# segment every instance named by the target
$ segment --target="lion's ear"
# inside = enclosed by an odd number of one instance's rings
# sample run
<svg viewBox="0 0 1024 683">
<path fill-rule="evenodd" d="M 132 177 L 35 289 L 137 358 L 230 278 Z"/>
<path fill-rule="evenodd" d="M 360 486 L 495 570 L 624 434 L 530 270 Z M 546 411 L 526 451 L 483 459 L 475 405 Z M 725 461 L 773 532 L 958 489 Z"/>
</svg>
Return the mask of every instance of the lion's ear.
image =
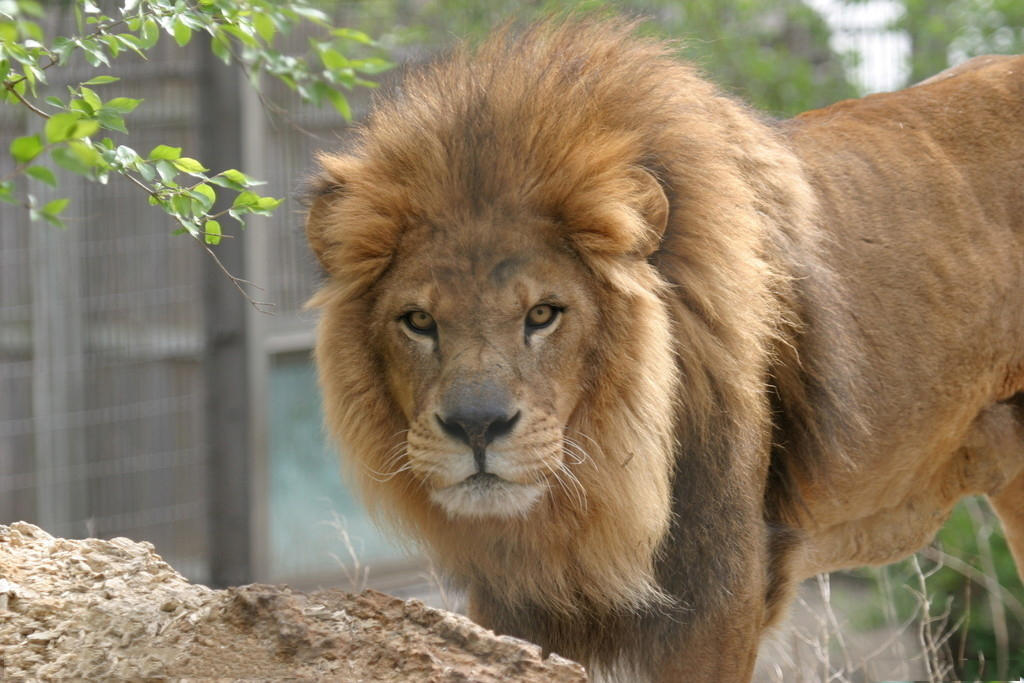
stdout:
<svg viewBox="0 0 1024 683">
<path fill-rule="evenodd" d="M 667 226 L 670 204 L 663 188 L 652 173 L 640 167 L 632 167 L 623 172 L 616 169 L 608 180 L 603 178 L 581 191 L 573 192 L 563 206 L 562 212 L 571 231 L 571 238 L 580 250 L 597 254 L 633 255 L 645 258 L 658 249 Z"/>
<path fill-rule="evenodd" d="M 330 254 L 333 248 L 337 246 L 337 235 L 333 234 L 338 228 L 331 219 L 332 209 L 337 202 L 344 197 L 346 183 L 356 159 L 344 156 L 321 153 L 316 157 L 321 170 L 312 180 L 306 196 L 308 208 L 305 229 L 308 242 L 325 272 L 332 273 Z"/>
<path fill-rule="evenodd" d="M 634 196 L 634 208 L 643 220 L 645 224 L 646 230 L 640 237 L 636 251 L 646 257 L 656 251 L 660 244 L 667 226 L 670 207 L 668 198 L 658 180 L 648 170 L 637 168 L 635 172 L 636 176 L 636 188 Z"/>
</svg>

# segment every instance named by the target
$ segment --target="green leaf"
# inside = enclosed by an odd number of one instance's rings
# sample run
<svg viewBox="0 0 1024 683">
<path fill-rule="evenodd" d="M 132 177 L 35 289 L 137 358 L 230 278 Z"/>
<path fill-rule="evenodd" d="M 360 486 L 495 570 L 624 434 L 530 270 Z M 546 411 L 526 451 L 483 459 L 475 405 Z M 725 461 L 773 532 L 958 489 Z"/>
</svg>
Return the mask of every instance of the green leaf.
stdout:
<svg viewBox="0 0 1024 683">
<path fill-rule="evenodd" d="M 194 175 L 202 173 L 208 170 L 198 161 L 192 158 L 186 157 L 180 157 L 172 161 L 172 163 L 179 171 Z"/>
<path fill-rule="evenodd" d="M 211 178 L 210 181 L 222 186 L 240 190 L 252 185 L 262 183 L 254 180 L 242 172 L 235 169 L 228 169 Z M 217 182 L 222 180 L 227 182 Z"/>
<path fill-rule="evenodd" d="M 114 130 L 123 133 L 127 134 L 128 130 L 125 126 L 124 121 L 122 117 L 109 111 L 101 110 L 97 116 L 101 126 L 106 129 Z"/>
<path fill-rule="evenodd" d="M 211 41 L 211 49 L 214 55 L 226 64 L 231 64 L 230 43 L 223 30 L 218 27 Z"/>
<path fill-rule="evenodd" d="M 256 205 L 260 198 L 257 194 L 250 191 L 243 191 L 237 195 L 232 205 L 232 208 L 247 208 Z"/>
<path fill-rule="evenodd" d="M 100 129 L 100 122 L 95 119 L 83 119 L 78 121 L 77 121 L 69 136 L 70 138 L 79 139 L 90 136 Z"/>
<path fill-rule="evenodd" d="M 199 195 L 195 198 L 199 203 L 201 211 L 196 213 L 204 213 L 212 207 L 216 199 L 216 193 L 210 186 L 204 183 L 201 183 L 192 189 L 193 195 Z"/>
<path fill-rule="evenodd" d="M 174 186 L 174 179 L 177 175 L 177 171 L 172 164 L 172 162 L 164 160 L 158 160 L 155 165 L 157 172 L 160 176 L 163 183 L 169 185 Z"/>
<path fill-rule="evenodd" d="M 265 14 L 261 13 L 255 13 L 252 18 L 253 24 L 257 32 L 267 45 L 271 45 L 275 37 L 276 29 L 273 20 Z"/>
<path fill-rule="evenodd" d="M 44 216 L 56 217 L 64 210 L 69 202 L 69 198 L 59 198 L 51 201 L 42 207 L 41 212 Z"/>
<path fill-rule="evenodd" d="M 158 145 L 151 151 L 147 157 L 148 160 L 153 161 L 164 160 L 169 161 L 173 161 L 179 158 L 181 154 L 181 147 L 172 147 L 164 145 Z"/>
<path fill-rule="evenodd" d="M 374 41 L 367 34 L 360 31 L 349 28 L 338 28 L 331 31 L 331 35 L 347 40 L 367 45 L 373 45 Z"/>
<path fill-rule="evenodd" d="M 43 219 L 48 223 L 58 228 L 64 228 L 65 224 L 58 216 L 49 214 L 41 213 L 37 211 L 30 211 L 30 217 L 34 220 Z"/>
<path fill-rule="evenodd" d="M 28 162 L 35 158 L 43 149 L 43 145 L 38 135 L 34 135 L 16 138 L 10 145 L 10 152 L 13 158 L 20 163 Z"/>
<path fill-rule="evenodd" d="M 141 42 L 140 47 L 144 50 L 150 49 L 157 44 L 160 36 L 159 25 L 153 18 L 148 18 L 142 26 L 140 36 Z"/>
<path fill-rule="evenodd" d="M 109 60 L 103 50 L 103 48 L 97 40 L 82 40 L 79 45 L 85 53 L 85 57 L 90 66 L 97 67 L 101 64 L 110 66 Z"/>
<path fill-rule="evenodd" d="M 254 183 L 253 179 L 246 174 L 235 169 L 227 169 L 221 174 L 226 178 L 231 181 L 247 186 Z"/>
<path fill-rule="evenodd" d="M 329 23 L 329 17 L 321 11 L 310 7 L 292 5 L 290 8 L 294 13 L 311 21 L 318 24 L 325 25 Z"/>
<path fill-rule="evenodd" d="M 213 176 L 208 178 L 208 182 L 221 187 L 238 191 L 244 190 L 246 186 L 232 182 L 223 177 L 218 175 L 219 176 Z"/>
<path fill-rule="evenodd" d="M 131 112 L 144 100 L 124 97 L 117 97 L 110 100 L 103 105 L 103 110 L 110 110 L 120 114 L 126 114 Z"/>
<path fill-rule="evenodd" d="M 18 28 L 26 35 L 39 42 L 44 42 L 45 38 L 44 33 L 40 26 L 35 22 L 22 20 L 18 22 Z"/>
<path fill-rule="evenodd" d="M 238 26 L 230 24 L 225 24 L 221 28 L 224 32 L 233 36 L 247 46 L 256 49 L 260 49 L 260 45 L 254 37 L 254 32 L 252 28 L 244 25 Z"/>
<path fill-rule="evenodd" d="M 32 65 L 25 65 L 24 70 L 27 78 L 32 85 L 32 91 L 35 95 L 35 85 L 36 81 L 43 83 L 47 82 L 45 73 L 42 69 Z"/>
<path fill-rule="evenodd" d="M 55 147 L 51 152 L 51 156 L 54 162 L 61 167 L 76 174 L 88 176 L 92 170 L 90 165 L 84 163 L 67 147 Z"/>
<path fill-rule="evenodd" d="M 82 163 L 90 168 L 105 168 L 107 165 L 102 158 L 101 153 L 90 144 L 80 140 L 72 140 L 67 143 L 70 150 Z"/>
<path fill-rule="evenodd" d="M 58 142 L 69 139 L 72 135 L 80 118 L 80 114 L 73 112 L 61 112 L 50 117 L 47 121 L 44 127 L 44 133 L 48 142 Z"/>
<path fill-rule="evenodd" d="M 9 203 L 19 203 L 17 199 L 14 195 L 14 181 L 7 181 L 5 182 L 0 182 L 0 200 Z"/>
<path fill-rule="evenodd" d="M 173 197 L 172 202 L 173 209 L 176 215 L 186 219 L 192 215 L 192 203 L 189 197 L 183 194 L 178 194 Z"/>
<path fill-rule="evenodd" d="M 283 199 L 278 199 L 270 197 L 260 197 L 253 207 L 249 209 L 254 213 L 265 216 L 270 216 L 275 208 L 283 202 Z"/>
<path fill-rule="evenodd" d="M 393 68 L 394 64 L 382 58 L 368 58 L 353 62 L 352 66 L 362 73 L 373 74 L 378 74 Z"/>
<path fill-rule="evenodd" d="M 177 19 L 193 30 L 201 30 L 205 28 L 206 24 L 202 18 L 196 13 L 192 11 L 188 11 L 179 13 Z M 240 17 L 240 13 L 235 13 L 231 16 Z M 185 4 L 180 2 L 176 4 L 180 7 Z M 257 5 L 262 4 L 262 2 L 258 2 Z M 255 11 L 262 11 L 260 8 Z M 232 3 L 237 5 L 238 3 Z"/>
<path fill-rule="evenodd" d="M 70 109 L 79 113 L 86 117 L 92 117 L 95 111 L 92 106 L 82 99 L 74 99 L 69 102 Z"/>
<path fill-rule="evenodd" d="M 64 37 L 59 37 L 54 40 L 53 49 L 58 58 L 58 63 L 64 66 L 67 62 L 69 57 L 76 48 L 74 41 Z"/>
<path fill-rule="evenodd" d="M 101 38 L 106 44 L 112 56 L 116 58 L 122 50 L 122 44 L 117 37 L 108 35 Z"/>
<path fill-rule="evenodd" d="M 336 110 L 346 121 L 350 121 L 352 118 L 352 112 L 346 97 L 340 92 L 329 88 L 326 92 L 328 98 Z"/>
<path fill-rule="evenodd" d="M 146 57 L 143 47 L 143 40 L 130 33 L 124 33 L 111 37 L 114 39 L 121 45 L 137 54 L 145 59 Z"/>
<path fill-rule="evenodd" d="M 192 35 L 192 29 L 190 28 L 178 16 L 173 25 L 173 36 L 179 47 L 183 47 L 189 43 Z"/>
<path fill-rule="evenodd" d="M 222 235 L 220 223 L 215 220 L 207 220 L 204 225 L 204 238 L 206 243 L 215 246 L 221 242 L 221 237 Z"/>
<path fill-rule="evenodd" d="M 46 13 L 42 5 L 34 0 L 19 0 L 17 4 L 23 13 L 39 18 L 43 18 Z"/>
<path fill-rule="evenodd" d="M 270 197 L 260 197 L 256 204 L 257 208 L 264 210 L 270 210 L 275 208 L 283 202 L 283 199 L 281 199 Z"/>
<path fill-rule="evenodd" d="M 51 169 L 43 166 L 32 166 L 25 170 L 27 174 L 32 177 L 53 187 L 57 187 L 57 180 L 55 175 Z"/>
<path fill-rule="evenodd" d="M 82 85 L 99 85 L 112 83 L 120 80 L 118 77 L 106 75 L 101 75 L 88 80 L 82 83 Z"/>
<path fill-rule="evenodd" d="M 325 67 L 332 70 L 345 69 L 349 64 L 349 60 L 332 48 L 323 49 L 319 54 L 320 58 Z"/>
<path fill-rule="evenodd" d="M 113 158 L 122 168 L 134 168 L 141 161 L 137 153 L 129 147 L 120 144 L 114 151 Z"/>
<path fill-rule="evenodd" d="M 136 166 L 136 169 L 147 183 L 152 182 L 156 175 L 156 171 L 152 165 L 140 161 Z"/>
</svg>

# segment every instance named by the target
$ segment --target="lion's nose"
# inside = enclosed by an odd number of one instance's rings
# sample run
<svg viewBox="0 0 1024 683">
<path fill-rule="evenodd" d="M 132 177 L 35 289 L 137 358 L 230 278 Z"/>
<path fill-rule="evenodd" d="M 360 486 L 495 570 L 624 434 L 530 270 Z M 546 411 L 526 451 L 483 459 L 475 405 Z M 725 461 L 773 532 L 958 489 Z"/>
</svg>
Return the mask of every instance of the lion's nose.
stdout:
<svg viewBox="0 0 1024 683">
<path fill-rule="evenodd" d="M 510 415 L 505 406 L 487 402 L 475 402 L 470 404 L 464 404 L 442 416 L 436 416 L 441 429 L 451 437 L 464 443 L 471 448 L 479 471 L 486 472 L 486 447 L 494 440 L 512 431 L 520 416 L 520 410 Z"/>
<path fill-rule="evenodd" d="M 518 411 L 510 417 L 503 414 L 496 414 L 486 411 L 475 411 L 449 415 L 443 418 L 438 415 L 438 420 L 445 433 L 471 446 L 478 443 L 485 446 L 497 438 L 511 432 L 520 415 Z"/>
</svg>

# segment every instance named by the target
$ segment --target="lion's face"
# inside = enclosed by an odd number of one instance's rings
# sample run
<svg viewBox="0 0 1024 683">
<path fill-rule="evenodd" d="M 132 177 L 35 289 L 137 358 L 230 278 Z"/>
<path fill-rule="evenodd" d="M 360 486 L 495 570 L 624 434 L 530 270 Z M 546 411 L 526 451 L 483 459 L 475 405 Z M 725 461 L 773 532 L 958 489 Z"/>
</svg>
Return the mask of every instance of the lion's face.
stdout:
<svg viewBox="0 0 1024 683">
<path fill-rule="evenodd" d="M 553 231 L 545 218 L 508 217 L 467 219 L 468 225 L 443 228 L 425 225 L 406 231 L 389 270 L 376 289 L 371 315 L 390 389 L 409 425 L 404 445 L 385 469 L 404 467 L 425 486 L 431 500 L 452 517 L 505 517 L 525 515 L 553 486 L 570 495 L 582 496 L 570 467 L 585 458 L 583 446 L 566 433 L 567 424 L 588 383 L 588 350 L 598 325 L 599 309 L 583 265 L 567 247 L 552 239 Z"/>
</svg>

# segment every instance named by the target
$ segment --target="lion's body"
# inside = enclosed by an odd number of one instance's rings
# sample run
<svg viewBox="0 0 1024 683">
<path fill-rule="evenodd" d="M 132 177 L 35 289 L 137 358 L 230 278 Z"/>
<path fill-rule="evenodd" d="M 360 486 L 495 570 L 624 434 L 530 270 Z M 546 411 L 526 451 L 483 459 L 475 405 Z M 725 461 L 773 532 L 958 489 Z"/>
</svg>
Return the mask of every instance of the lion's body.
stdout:
<svg viewBox="0 0 1024 683">
<path fill-rule="evenodd" d="M 821 227 L 833 236 L 827 259 L 838 264 L 852 294 L 846 302 L 867 361 L 859 368 L 860 383 L 869 389 L 869 433 L 850 453 L 851 468 L 833 471 L 828 487 L 808 491 L 809 571 L 896 560 L 927 543 L 961 495 L 996 492 L 1020 468 L 1024 452 L 1024 422 L 1020 405 L 1009 401 L 1024 388 L 1024 58 L 988 59 L 980 69 L 963 69 L 900 92 L 874 96 L 802 115 L 786 126 L 791 148 L 801 159 L 820 202 Z M 1024 542 L 1018 522 L 1010 537 Z"/>
<path fill-rule="evenodd" d="M 750 676 L 761 632 L 777 618 L 796 582 L 819 571 L 896 560 L 925 544 L 963 494 L 992 495 L 1019 563 L 1024 561 L 1024 83 L 1024 59 L 996 59 L 901 92 L 846 102 L 774 126 L 763 122 L 668 56 L 664 45 L 630 38 L 627 26 L 584 22 L 536 27 L 519 38 L 505 33 L 406 78 L 401 95 L 380 102 L 349 155 L 326 156 L 306 227 L 311 244 L 331 277 L 312 302 L 323 310 L 316 351 L 328 423 L 372 507 L 421 543 L 470 597 L 471 614 L 482 623 L 600 668 L 662 680 L 744 680 Z"/>
</svg>

